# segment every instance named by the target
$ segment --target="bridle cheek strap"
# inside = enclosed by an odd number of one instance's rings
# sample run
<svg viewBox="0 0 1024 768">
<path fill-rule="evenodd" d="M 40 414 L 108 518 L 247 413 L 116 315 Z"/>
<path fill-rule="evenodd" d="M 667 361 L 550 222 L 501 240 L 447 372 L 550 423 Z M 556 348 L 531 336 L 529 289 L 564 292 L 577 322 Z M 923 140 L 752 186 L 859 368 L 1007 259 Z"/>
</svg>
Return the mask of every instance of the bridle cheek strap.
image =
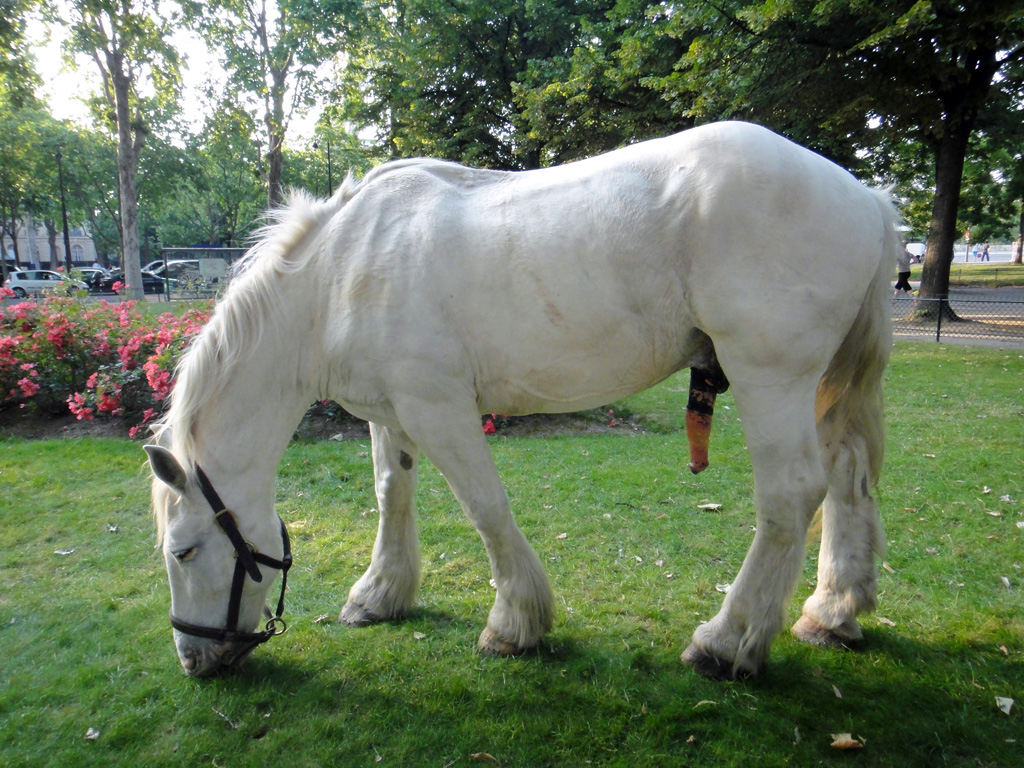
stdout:
<svg viewBox="0 0 1024 768">
<path fill-rule="evenodd" d="M 287 631 L 287 626 L 282 618 L 288 572 L 292 564 L 290 538 L 283 520 L 279 519 L 284 553 L 279 561 L 255 550 L 253 546 L 244 540 L 230 511 L 226 508 L 202 469 L 197 464 L 196 469 L 200 487 L 204 496 L 213 509 L 218 524 L 231 541 L 235 551 L 236 559 L 230 594 L 226 627 L 216 628 L 193 624 L 177 619 L 171 612 L 170 619 L 172 627 L 182 633 L 221 642 L 246 643 L 253 647 Z M 280 594 L 275 614 L 266 611 L 268 620 L 264 630 L 256 632 L 241 632 L 237 628 L 246 574 L 259 584 L 263 577 L 257 563 L 282 571 L 282 580 Z"/>
</svg>

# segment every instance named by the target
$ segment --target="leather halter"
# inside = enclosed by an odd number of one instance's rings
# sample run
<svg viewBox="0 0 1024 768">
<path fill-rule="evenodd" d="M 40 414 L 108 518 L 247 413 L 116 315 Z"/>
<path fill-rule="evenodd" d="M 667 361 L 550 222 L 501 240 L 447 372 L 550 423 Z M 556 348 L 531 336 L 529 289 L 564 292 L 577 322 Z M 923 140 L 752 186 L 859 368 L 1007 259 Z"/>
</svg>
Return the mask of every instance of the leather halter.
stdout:
<svg viewBox="0 0 1024 768">
<path fill-rule="evenodd" d="M 187 623 L 170 614 L 170 621 L 175 630 L 189 635 L 224 642 L 249 644 L 250 648 L 263 643 L 287 630 L 287 626 L 282 618 L 288 571 L 292 564 L 289 536 L 285 524 L 279 517 L 283 547 L 282 559 L 278 560 L 258 552 L 253 545 L 242 537 L 232 512 L 227 509 L 202 469 L 196 464 L 196 471 L 200 489 L 214 512 L 215 519 L 221 529 L 228 537 L 234 548 L 236 561 L 229 600 L 227 623 L 223 629 Z M 241 601 L 246 575 L 259 584 L 263 578 L 258 563 L 282 571 L 281 590 L 276 612 L 272 614 L 265 608 L 268 620 L 264 630 L 256 632 L 244 632 L 237 629 Z"/>
</svg>

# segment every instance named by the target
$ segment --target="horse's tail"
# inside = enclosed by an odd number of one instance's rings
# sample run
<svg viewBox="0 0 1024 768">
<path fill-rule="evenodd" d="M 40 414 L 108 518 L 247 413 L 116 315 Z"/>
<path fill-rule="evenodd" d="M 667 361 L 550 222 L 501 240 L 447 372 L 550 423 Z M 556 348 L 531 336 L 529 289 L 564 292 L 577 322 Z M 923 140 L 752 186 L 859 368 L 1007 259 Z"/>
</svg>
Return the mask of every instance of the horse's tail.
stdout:
<svg viewBox="0 0 1024 768">
<path fill-rule="evenodd" d="M 816 418 L 827 467 L 830 472 L 830 488 L 834 481 L 832 471 L 839 463 L 855 487 L 850 491 L 855 504 L 864 504 L 863 521 L 873 528 L 869 538 L 876 555 L 884 554 L 884 537 L 871 489 L 877 484 L 883 461 L 885 442 L 883 415 L 882 377 L 888 363 L 892 342 L 890 295 L 890 279 L 900 244 L 897 228 L 899 217 L 886 193 L 874 192 L 884 219 L 884 237 L 877 268 L 862 302 L 858 315 L 819 383 L 816 400 Z"/>
</svg>

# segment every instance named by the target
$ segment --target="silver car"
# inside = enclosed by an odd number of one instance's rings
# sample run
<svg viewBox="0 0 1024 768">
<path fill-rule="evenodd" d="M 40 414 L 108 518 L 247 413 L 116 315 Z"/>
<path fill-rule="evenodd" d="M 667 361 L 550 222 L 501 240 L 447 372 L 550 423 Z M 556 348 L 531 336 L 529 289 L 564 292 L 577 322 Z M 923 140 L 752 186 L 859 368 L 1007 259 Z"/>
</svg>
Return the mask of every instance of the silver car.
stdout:
<svg viewBox="0 0 1024 768">
<path fill-rule="evenodd" d="M 76 289 L 86 290 L 87 286 L 81 282 L 70 280 L 63 274 L 48 270 L 26 270 L 11 273 L 5 286 L 12 290 L 17 297 L 22 298 L 31 295 L 41 295 L 52 292 L 69 284 Z"/>
</svg>

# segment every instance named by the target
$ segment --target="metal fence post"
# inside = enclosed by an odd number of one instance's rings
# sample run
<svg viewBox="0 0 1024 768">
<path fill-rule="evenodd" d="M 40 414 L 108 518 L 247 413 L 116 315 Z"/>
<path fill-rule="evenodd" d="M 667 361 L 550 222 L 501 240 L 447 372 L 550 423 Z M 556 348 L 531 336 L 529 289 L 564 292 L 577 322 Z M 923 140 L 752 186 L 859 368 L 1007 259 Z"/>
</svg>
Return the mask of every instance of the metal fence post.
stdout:
<svg viewBox="0 0 1024 768">
<path fill-rule="evenodd" d="M 936 342 L 940 342 L 942 319 L 947 299 L 945 296 L 940 296 L 938 300 L 938 312 L 936 334 Z"/>
</svg>

